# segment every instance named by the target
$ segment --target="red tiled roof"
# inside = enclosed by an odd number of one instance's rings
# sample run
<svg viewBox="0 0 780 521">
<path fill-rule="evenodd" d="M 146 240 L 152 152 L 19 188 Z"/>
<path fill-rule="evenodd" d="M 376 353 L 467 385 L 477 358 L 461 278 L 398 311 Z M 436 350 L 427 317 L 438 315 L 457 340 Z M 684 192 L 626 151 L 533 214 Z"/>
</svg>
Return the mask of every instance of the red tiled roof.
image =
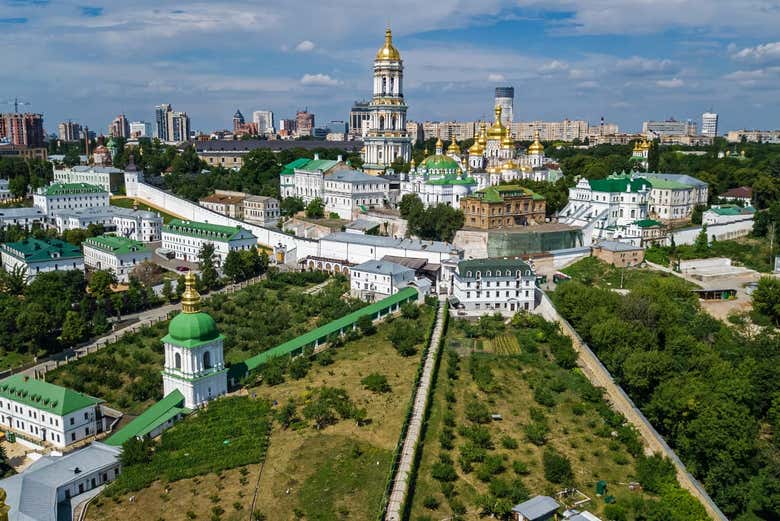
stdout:
<svg viewBox="0 0 780 521">
<path fill-rule="evenodd" d="M 752 188 L 744 186 L 740 187 L 734 188 L 728 190 L 720 195 L 723 197 L 748 198 L 752 198 Z"/>
</svg>

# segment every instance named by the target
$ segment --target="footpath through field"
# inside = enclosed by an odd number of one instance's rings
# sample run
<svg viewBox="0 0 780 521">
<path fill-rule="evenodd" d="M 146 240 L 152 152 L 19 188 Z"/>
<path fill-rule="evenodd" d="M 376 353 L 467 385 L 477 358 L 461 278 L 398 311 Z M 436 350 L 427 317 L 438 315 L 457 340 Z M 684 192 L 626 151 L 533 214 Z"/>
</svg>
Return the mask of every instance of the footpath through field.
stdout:
<svg viewBox="0 0 780 521">
<path fill-rule="evenodd" d="M 414 403 L 411 417 L 402 448 L 400 460 L 394 477 L 385 517 L 385 521 L 401 521 L 402 512 L 409 490 L 410 481 L 414 463 L 415 455 L 422 429 L 431 390 L 433 374 L 440 348 L 446 312 L 447 301 L 441 295 L 437 315 L 436 324 L 429 340 L 428 352 L 424 364 L 422 373 L 414 397 Z"/>
<path fill-rule="evenodd" d="M 621 413 L 637 430 L 644 441 L 645 446 L 650 452 L 662 454 L 674 464 L 680 485 L 691 493 L 704 507 L 711 519 L 718 521 L 729 521 L 695 477 L 690 474 L 681 460 L 618 384 L 616 384 L 607 369 L 566 319 L 561 316 L 547 295 L 543 293 L 540 305 L 534 311 L 546 319 L 558 323 L 563 333 L 571 338 L 573 347 L 579 355 L 577 363 L 583 373 L 593 385 L 604 389 L 606 397 L 614 409 Z"/>
</svg>

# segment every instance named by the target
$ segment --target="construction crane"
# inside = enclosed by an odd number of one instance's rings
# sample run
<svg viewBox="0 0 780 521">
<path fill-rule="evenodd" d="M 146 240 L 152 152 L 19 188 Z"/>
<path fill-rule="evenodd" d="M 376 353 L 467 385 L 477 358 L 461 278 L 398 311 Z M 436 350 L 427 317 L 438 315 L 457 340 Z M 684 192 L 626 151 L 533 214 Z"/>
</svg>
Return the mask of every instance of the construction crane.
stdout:
<svg viewBox="0 0 780 521">
<path fill-rule="evenodd" d="M 17 98 L 12 99 L 14 100 L 8 100 L 3 103 L 9 105 L 14 105 L 14 113 L 19 113 L 19 106 L 28 106 L 32 104 L 29 102 L 22 101 Z"/>
</svg>

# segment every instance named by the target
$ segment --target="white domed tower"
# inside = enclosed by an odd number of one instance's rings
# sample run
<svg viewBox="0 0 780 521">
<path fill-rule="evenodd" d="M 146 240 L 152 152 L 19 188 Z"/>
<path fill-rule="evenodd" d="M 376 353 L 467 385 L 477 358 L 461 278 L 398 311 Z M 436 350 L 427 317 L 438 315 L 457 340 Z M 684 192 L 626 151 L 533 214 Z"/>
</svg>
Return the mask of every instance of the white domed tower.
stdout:
<svg viewBox="0 0 780 521">
<path fill-rule="evenodd" d="M 364 170 L 370 174 L 380 174 L 397 158 L 401 158 L 405 163 L 411 159 L 411 140 L 406 130 L 406 117 L 407 107 L 403 95 L 403 64 L 400 54 L 393 44 L 391 31 L 389 27 L 386 31 L 384 46 L 377 52 L 374 64 L 373 97 L 370 103 L 370 115 L 367 132 L 364 141 L 365 145 L 363 154 Z"/>
<path fill-rule="evenodd" d="M 223 346 L 224 337 L 220 334 L 213 318 L 207 313 L 200 311 L 200 296 L 195 288 L 195 275 L 191 272 L 185 276 L 186 288 L 182 296 L 182 312 L 170 321 L 168 334 L 163 339 L 165 358 L 163 374 L 164 396 L 175 390 L 179 390 L 185 398 L 185 408 L 196 408 L 217 397 L 227 393 L 227 370 L 224 365 Z"/>
</svg>

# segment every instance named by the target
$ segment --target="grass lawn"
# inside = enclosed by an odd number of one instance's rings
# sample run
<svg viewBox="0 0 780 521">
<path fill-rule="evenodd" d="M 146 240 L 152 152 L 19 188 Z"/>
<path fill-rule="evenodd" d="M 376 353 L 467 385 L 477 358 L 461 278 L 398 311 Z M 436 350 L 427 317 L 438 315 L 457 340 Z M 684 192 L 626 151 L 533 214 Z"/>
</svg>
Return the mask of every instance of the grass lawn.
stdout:
<svg viewBox="0 0 780 521">
<path fill-rule="evenodd" d="M 171 220 L 177 218 L 172 215 L 165 212 L 157 208 L 154 208 L 132 198 L 124 197 L 119 198 L 115 197 L 111 197 L 110 204 L 114 206 L 126 208 L 132 208 L 136 205 L 139 210 L 151 211 L 149 212 L 159 213 L 162 218 L 164 223 L 167 223 Z"/>
<path fill-rule="evenodd" d="M 336 278 L 317 295 L 303 294 L 304 290 L 326 279 L 323 275 L 305 275 L 306 285 L 294 285 L 288 275 L 280 274 L 232 294 L 218 294 L 204 299 L 203 309 L 212 315 L 225 338 L 225 357 L 228 364 L 238 362 L 306 332 L 321 319 L 326 322 L 344 315 L 364 304 L 352 301 L 343 301 L 339 297 L 347 288 L 345 280 Z M 103 399 L 128 414 L 137 415 L 162 396 L 161 372 L 163 361 L 163 346 L 160 340 L 167 332 L 167 321 L 124 337 L 117 342 L 83 358 L 46 373 L 47 381 L 72 388 Z"/>
<path fill-rule="evenodd" d="M 665 266 L 669 266 L 671 257 L 675 257 L 684 260 L 715 257 L 722 257 L 731 258 L 735 266 L 743 266 L 761 272 L 771 272 L 773 268 L 774 257 L 770 257 L 770 246 L 768 240 L 749 237 L 745 237 L 734 240 L 718 241 L 712 242 L 706 251 L 698 251 L 691 245 L 678 245 L 673 255 L 670 247 L 653 247 L 646 250 L 646 260 Z"/>
<path fill-rule="evenodd" d="M 630 430 L 621 427 L 622 419 L 613 414 L 599 394 L 577 369 L 566 369 L 556 362 L 557 350 L 551 346 L 557 335 L 536 316 L 526 324 L 509 325 L 503 334 L 515 336 L 520 347 L 519 354 L 504 355 L 478 350 L 478 346 L 492 345 L 493 341 L 476 343 L 465 337 L 458 320 L 451 322 L 445 341 L 443 356 L 436 383 L 409 519 L 413 521 L 443 519 L 460 512 L 463 520 L 477 520 L 488 514 L 483 504 L 511 506 L 536 494 L 554 495 L 565 486 L 546 480 L 542 454 L 550 448 L 569 460 L 573 473 L 572 484 L 593 499 L 581 508 L 602 516 L 605 502 L 596 496 L 595 486 L 600 479 L 608 482 L 608 494 L 615 497 L 618 505 L 631 503 L 638 496 L 651 497 L 644 493 L 628 491 L 627 483 L 634 479 L 636 453 L 641 449 Z M 499 414 L 503 419 L 493 422 L 488 415 L 478 422 L 473 421 L 474 403 L 481 404 L 484 414 Z M 442 479 L 441 472 L 450 460 L 451 479 Z M 476 441 L 473 432 L 482 433 L 481 444 Z"/>
<path fill-rule="evenodd" d="M 648 268 L 618 268 L 593 257 L 586 257 L 565 268 L 561 271 L 574 279 L 590 285 L 608 288 L 621 288 L 621 278 L 623 289 L 631 289 L 648 281 L 652 281 L 661 278 L 673 277 L 673 275 Z"/>
<path fill-rule="evenodd" d="M 343 420 L 319 430 L 298 411 L 299 420 L 285 430 L 279 422 L 274 423 L 260 483 L 256 510 L 270 520 L 295 520 L 297 512 L 305 520 L 337 521 L 348 519 L 372 521 L 376 517 L 389 473 L 393 453 L 411 396 L 413 382 L 420 360 L 421 344 L 416 355 L 402 358 L 386 338 L 391 326 L 381 324 L 374 335 L 347 342 L 344 346 L 330 349 L 334 363 L 324 366 L 314 362 L 305 377 L 296 380 L 288 376 L 284 382 L 274 386 L 262 385 L 247 389 L 244 393 L 258 400 L 276 404 L 276 409 L 291 400 L 304 405 L 314 389 L 324 386 L 344 388 L 357 407 L 365 408 L 369 422 L 361 427 L 351 420 Z M 112 499 L 101 499 L 99 508 L 90 509 L 88 520 L 113 519 L 117 521 L 144 519 L 172 521 L 185 520 L 187 510 L 196 513 L 199 519 L 210 519 L 215 504 L 225 510 L 220 519 L 227 521 L 247 520 L 260 465 L 248 464 L 245 477 L 238 468 L 168 483 L 169 493 L 164 493 L 165 486 L 160 480 L 145 489 L 118 497 L 118 504 Z M 377 394 L 364 388 L 360 380 L 374 372 L 386 375 L 391 392 Z M 433 309 L 425 308 L 419 323 L 430 323 L 433 319 Z M 128 495 L 136 495 L 134 504 L 127 501 Z M 211 502 L 214 495 L 220 498 L 219 504 Z M 242 476 L 247 483 L 241 485 Z"/>
<path fill-rule="evenodd" d="M 11 351 L 4 351 L 0 355 L 0 368 L 7 369 L 14 368 L 26 363 L 33 361 L 33 355 L 28 353 L 22 353 Z"/>
</svg>

